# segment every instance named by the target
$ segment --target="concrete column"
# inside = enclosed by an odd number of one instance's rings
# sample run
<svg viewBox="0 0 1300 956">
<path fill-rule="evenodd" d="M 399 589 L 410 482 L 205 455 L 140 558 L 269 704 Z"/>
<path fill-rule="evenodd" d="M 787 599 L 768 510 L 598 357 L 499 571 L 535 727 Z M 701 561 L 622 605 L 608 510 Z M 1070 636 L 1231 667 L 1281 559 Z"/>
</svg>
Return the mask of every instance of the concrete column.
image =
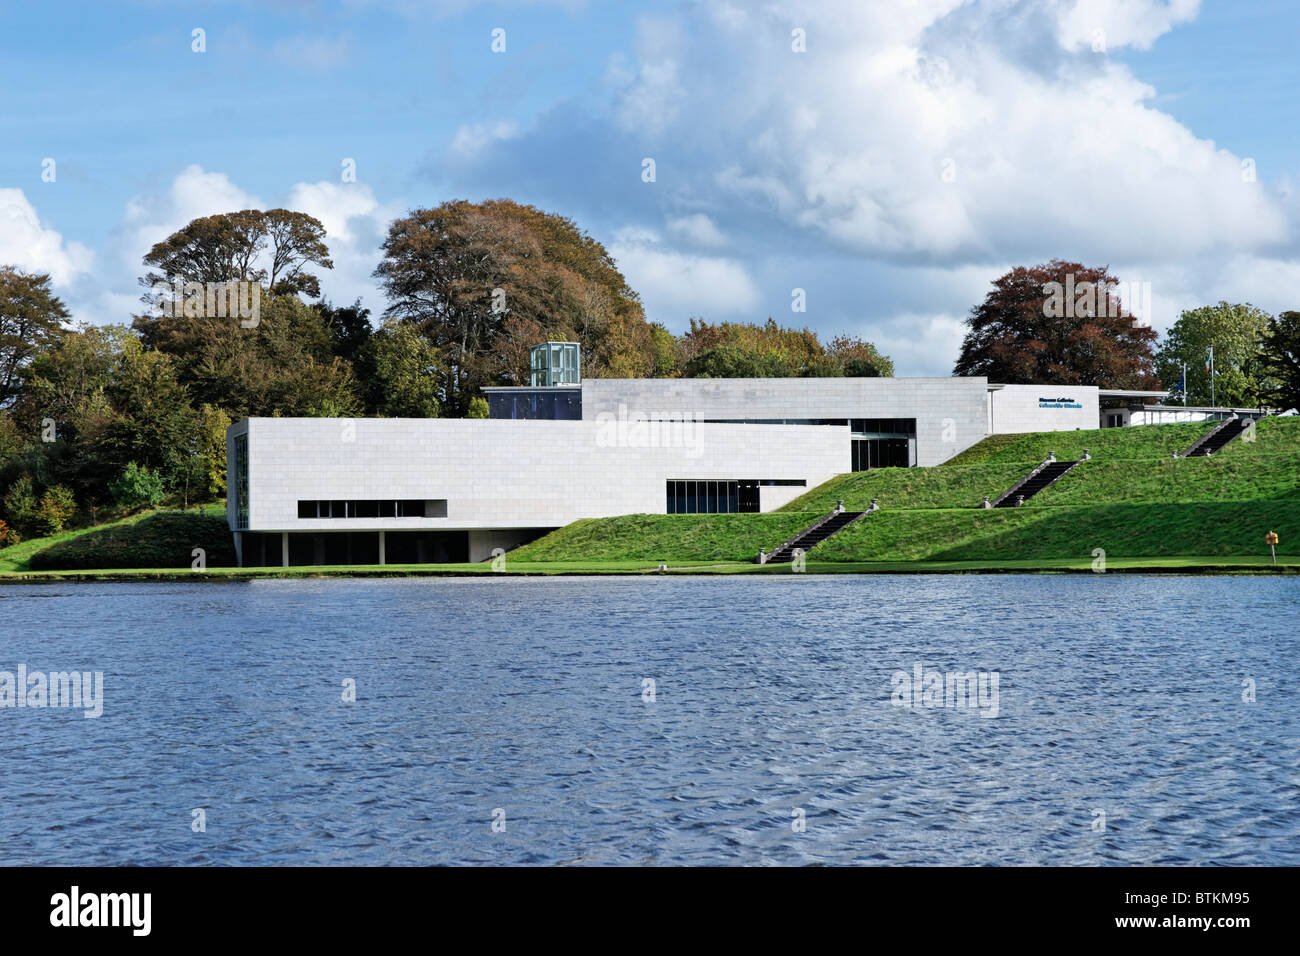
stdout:
<svg viewBox="0 0 1300 956">
<path fill-rule="evenodd" d="M 378 561 L 379 565 L 386 565 L 386 542 L 384 530 L 378 530 Z"/>
<path fill-rule="evenodd" d="M 281 537 L 282 567 L 289 567 L 289 532 L 283 531 Z"/>
</svg>

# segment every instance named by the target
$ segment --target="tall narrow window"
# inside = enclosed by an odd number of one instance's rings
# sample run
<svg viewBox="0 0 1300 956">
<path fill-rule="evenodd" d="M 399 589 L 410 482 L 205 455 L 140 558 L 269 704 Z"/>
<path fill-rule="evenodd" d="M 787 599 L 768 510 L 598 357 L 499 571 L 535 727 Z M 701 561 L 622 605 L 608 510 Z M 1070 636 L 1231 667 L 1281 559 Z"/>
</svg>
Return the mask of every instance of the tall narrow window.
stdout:
<svg viewBox="0 0 1300 956">
<path fill-rule="evenodd" d="M 235 438 L 236 508 L 236 528 L 240 530 L 247 529 L 249 524 L 249 486 L 248 463 L 248 439 L 246 433 Z"/>
</svg>

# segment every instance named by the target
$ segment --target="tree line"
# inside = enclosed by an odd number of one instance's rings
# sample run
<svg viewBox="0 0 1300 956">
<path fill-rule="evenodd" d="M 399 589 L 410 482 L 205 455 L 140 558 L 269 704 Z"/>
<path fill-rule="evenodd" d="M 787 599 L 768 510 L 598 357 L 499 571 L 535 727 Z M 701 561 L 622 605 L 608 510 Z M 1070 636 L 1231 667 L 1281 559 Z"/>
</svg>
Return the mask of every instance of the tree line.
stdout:
<svg viewBox="0 0 1300 956">
<path fill-rule="evenodd" d="M 292 209 L 243 210 L 198 218 L 158 243 L 143 257 L 141 310 L 129 323 L 68 327 L 69 311 L 52 290 L 49 276 L 0 265 L 0 547 L 26 536 L 54 534 L 72 523 L 94 523 L 167 501 L 186 507 L 225 495 L 225 430 L 232 421 L 251 416 L 487 417 L 484 386 L 528 384 L 530 347 L 548 339 L 579 342 L 587 377 L 890 376 L 894 365 L 869 342 L 845 335 L 823 344 L 813 331 L 763 323 L 710 323 L 695 317 L 680 337 L 646 318 L 642 305 L 603 246 L 565 218 L 505 199 L 476 203 L 457 201 L 414 211 L 390 225 L 375 274 L 388 300 L 383 314 L 375 317 L 360 301 L 340 306 L 321 298 L 320 271 L 333 268 L 323 224 Z M 246 322 L 210 309 L 212 288 L 248 282 L 258 291 L 256 320 Z"/>
<path fill-rule="evenodd" d="M 359 301 L 339 306 L 322 299 L 319 272 L 333 267 L 322 223 L 292 209 L 246 210 L 198 218 L 151 248 L 143 259 L 141 310 L 129 323 L 68 327 L 69 311 L 53 292 L 49 276 L 0 265 L 0 545 L 169 501 L 185 507 L 225 495 L 225 430 L 232 421 L 251 416 L 487 417 L 484 386 L 528 384 L 530 346 L 549 340 L 580 342 L 586 377 L 760 377 L 893 376 L 894 364 L 871 343 L 848 335 L 822 342 L 815 332 L 775 323 L 711 323 L 694 316 L 680 336 L 646 318 L 640 300 L 603 246 L 565 218 L 504 199 L 478 203 L 453 201 L 413 212 L 391 223 L 375 273 L 388 304 L 377 317 Z M 1206 350 L 1215 347 L 1215 395 L 1220 405 L 1300 406 L 1300 312 L 1271 315 L 1248 304 L 1221 303 L 1185 311 L 1162 341 L 1125 306 L 1109 269 L 1056 260 L 1007 272 L 971 311 L 955 372 L 1010 384 L 1082 384 L 1139 389 L 1180 386 L 1191 404 L 1210 403 Z M 251 322 L 206 308 L 212 289 L 245 282 L 256 288 L 258 308 Z"/>
</svg>

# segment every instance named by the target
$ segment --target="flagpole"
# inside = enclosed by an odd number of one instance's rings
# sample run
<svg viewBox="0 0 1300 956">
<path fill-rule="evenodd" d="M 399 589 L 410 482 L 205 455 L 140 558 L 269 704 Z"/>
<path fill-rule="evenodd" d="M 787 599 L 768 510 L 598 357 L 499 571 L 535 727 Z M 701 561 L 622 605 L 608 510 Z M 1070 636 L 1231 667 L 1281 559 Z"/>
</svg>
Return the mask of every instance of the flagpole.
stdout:
<svg viewBox="0 0 1300 956">
<path fill-rule="evenodd" d="M 1212 408 L 1217 408 L 1217 403 L 1215 389 L 1215 376 L 1214 353 L 1214 348 L 1211 344 L 1209 348 L 1210 368 L 1210 373 L 1212 392 Z"/>
</svg>

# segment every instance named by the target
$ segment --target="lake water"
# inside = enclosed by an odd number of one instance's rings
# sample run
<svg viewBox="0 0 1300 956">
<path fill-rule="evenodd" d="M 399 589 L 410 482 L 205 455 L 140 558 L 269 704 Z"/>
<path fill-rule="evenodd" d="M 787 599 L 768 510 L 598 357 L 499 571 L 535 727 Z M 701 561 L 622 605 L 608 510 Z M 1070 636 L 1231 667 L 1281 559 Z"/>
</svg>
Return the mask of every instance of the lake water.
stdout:
<svg viewBox="0 0 1300 956">
<path fill-rule="evenodd" d="M 939 864 L 1300 864 L 1300 579 L 1103 575 L 1041 576 L 788 576 L 759 578 L 476 578 L 267 580 L 248 583 L 60 584 L 0 587 L 0 672 L 102 671 L 102 717 L 67 707 L 0 708 L 4 799 L 0 803 L 0 864 L 858 863 Z M 905 683 L 925 671 L 976 672 L 974 707 L 932 706 Z M 346 681 L 355 681 L 356 702 L 344 701 Z"/>
</svg>

